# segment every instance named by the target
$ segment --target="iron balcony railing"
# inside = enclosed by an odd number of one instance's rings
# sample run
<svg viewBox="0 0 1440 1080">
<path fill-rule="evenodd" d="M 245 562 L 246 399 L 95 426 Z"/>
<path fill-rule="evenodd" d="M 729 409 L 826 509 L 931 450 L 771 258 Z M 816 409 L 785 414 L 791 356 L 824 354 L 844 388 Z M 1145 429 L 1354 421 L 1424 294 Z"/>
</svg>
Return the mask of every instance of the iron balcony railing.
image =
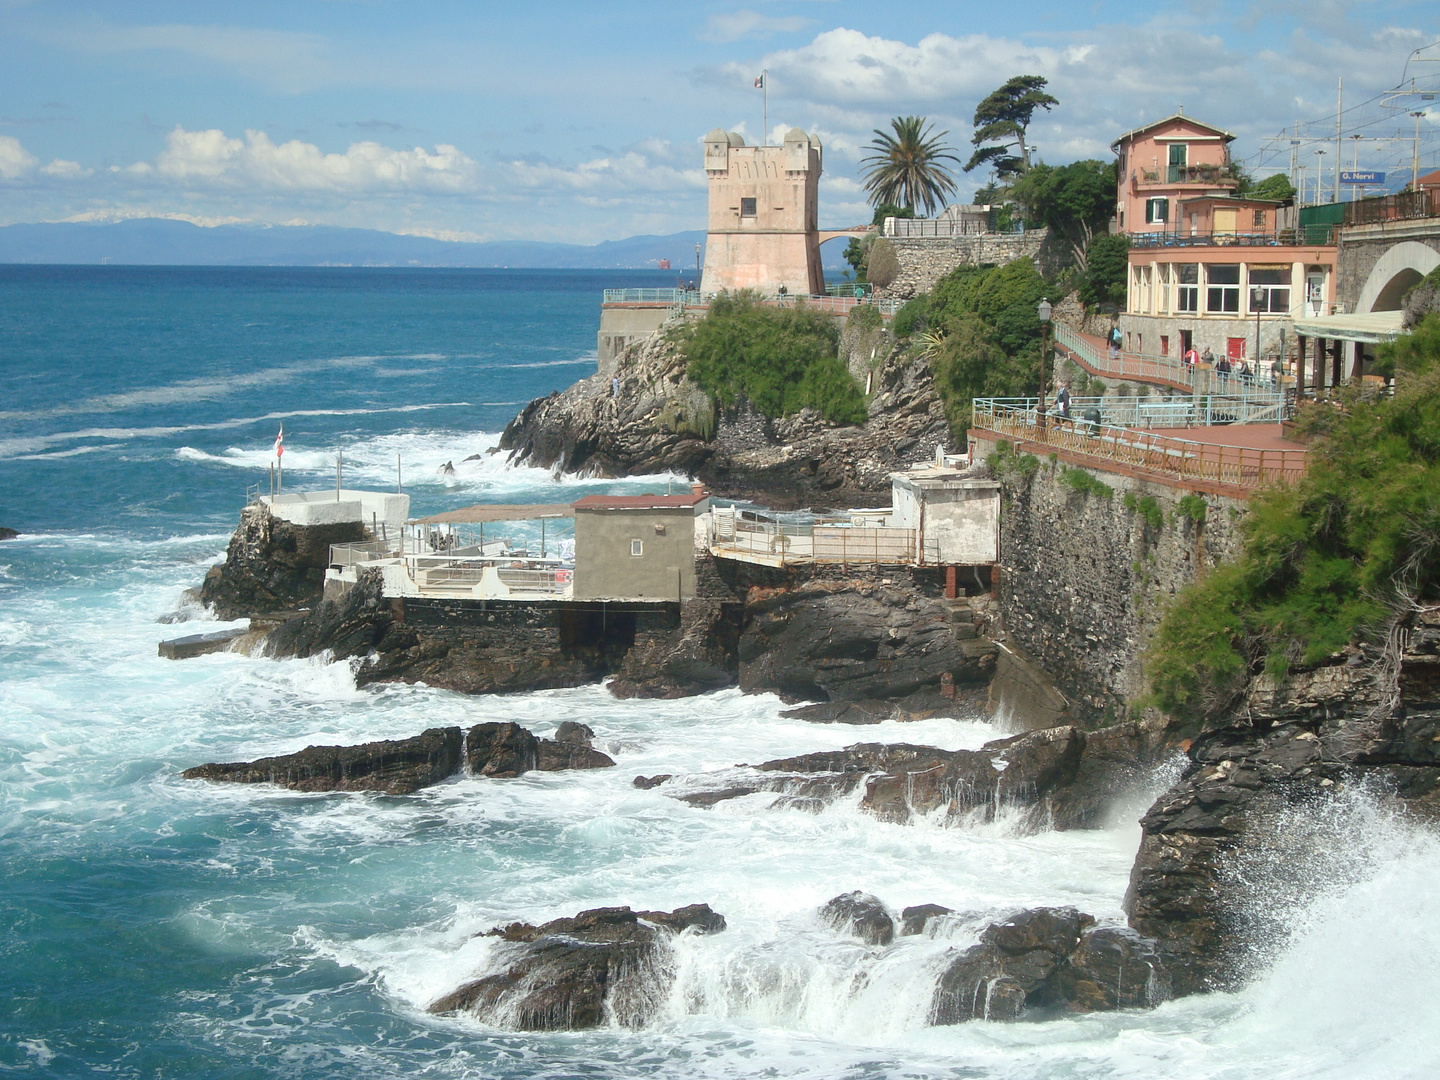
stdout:
<svg viewBox="0 0 1440 1080">
<path fill-rule="evenodd" d="M 1235 393 L 1188 394 L 1115 397 L 1072 397 L 1067 419 L 1074 422 L 1138 429 L 1219 426 L 1234 424 L 1279 423 L 1288 418 L 1292 410 L 1292 404 L 1287 394 L 1265 388 L 1237 388 Z M 983 398 L 991 407 L 1033 409 L 1036 398 Z M 1053 394 L 1046 398 L 1047 416 L 1061 416 Z"/>
<path fill-rule="evenodd" d="M 1307 454 L 1302 450 L 1262 449 L 1215 445 L 1101 424 L 1069 421 L 1047 415 L 1043 427 L 1039 422 L 1036 398 L 1018 404 L 992 399 L 974 399 L 972 427 L 1017 441 L 1035 449 L 1062 450 L 1094 462 L 1098 468 L 1114 465 L 1180 481 L 1195 482 L 1206 481 L 1248 491 L 1279 481 L 1293 482 L 1304 476 Z"/>
<path fill-rule="evenodd" d="M 1296 228 L 1265 231 L 1208 230 L 1180 231 L 1136 231 L 1128 234 L 1130 248 L 1158 248 L 1229 246 L 1268 247 L 1275 246 L 1331 246 L 1335 243 L 1334 224 L 1314 224 Z"/>
<path fill-rule="evenodd" d="M 625 288 L 623 289 L 605 289 L 602 302 L 606 304 L 634 303 L 657 304 L 671 304 L 684 301 L 688 298 L 698 299 L 698 295 L 689 290 L 672 288 Z"/>
<path fill-rule="evenodd" d="M 1362 199 L 1345 204 L 1345 225 L 1371 224 L 1389 221 L 1410 220 L 1440 217 L 1440 188 L 1427 188 L 1419 190 Z"/>
</svg>

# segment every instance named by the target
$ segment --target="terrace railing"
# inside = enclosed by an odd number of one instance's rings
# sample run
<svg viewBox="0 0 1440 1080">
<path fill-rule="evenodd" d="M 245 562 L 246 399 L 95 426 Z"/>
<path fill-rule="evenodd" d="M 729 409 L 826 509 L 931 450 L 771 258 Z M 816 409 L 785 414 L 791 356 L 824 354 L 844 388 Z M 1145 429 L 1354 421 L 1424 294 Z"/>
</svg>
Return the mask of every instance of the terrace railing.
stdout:
<svg viewBox="0 0 1440 1080">
<path fill-rule="evenodd" d="M 672 304 L 685 301 L 687 297 L 698 299 L 698 295 L 690 290 L 671 288 L 626 288 L 624 289 L 605 289 L 602 302 L 606 304 L 632 303 L 655 304 Z"/>
<path fill-rule="evenodd" d="M 1277 481 L 1293 482 L 1304 475 L 1307 455 L 1303 450 L 1276 450 L 1214 445 L 1111 426 L 1047 417 L 1043 430 L 1039 425 L 1035 398 L 1021 403 L 975 398 L 972 423 L 975 428 L 1016 440 L 1064 451 L 1093 460 L 1100 469 L 1112 464 L 1179 481 L 1207 481 L 1249 491 Z"/>
<path fill-rule="evenodd" d="M 1440 217 L 1440 188 L 1430 188 L 1356 200 L 1345 204 L 1345 225 L 1373 224 L 1386 221 L 1409 220 Z"/>
<path fill-rule="evenodd" d="M 1128 234 L 1130 248 L 1238 246 L 1262 247 L 1281 246 L 1329 246 L 1335 243 L 1334 224 L 1313 224 L 1291 229 L 1264 231 L 1210 230 L 1188 231 L 1137 231 Z"/>
</svg>

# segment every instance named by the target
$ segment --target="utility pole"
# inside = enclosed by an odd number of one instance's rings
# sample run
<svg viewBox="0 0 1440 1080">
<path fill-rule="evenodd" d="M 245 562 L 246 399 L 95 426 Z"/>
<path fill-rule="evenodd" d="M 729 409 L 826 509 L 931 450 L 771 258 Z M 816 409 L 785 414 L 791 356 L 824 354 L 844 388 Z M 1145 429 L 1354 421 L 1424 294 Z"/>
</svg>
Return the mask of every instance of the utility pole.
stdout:
<svg viewBox="0 0 1440 1080">
<path fill-rule="evenodd" d="M 1342 158 L 1343 104 L 1343 76 L 1337 80 L 1337 123 L 1335 141 L 1335 167 L 1333 201 L 1338 203 L 1340 199 L 1340 174 Z"/>
<path fill-rule="evenodd" d="M 1423 110 L 1411 112 L 1415 122 L 1412 164 L 1412 190 L 1418 191 L 1418 185 L 1420 162 L 1420 121 L 1426 115 Z"/>
</svg>

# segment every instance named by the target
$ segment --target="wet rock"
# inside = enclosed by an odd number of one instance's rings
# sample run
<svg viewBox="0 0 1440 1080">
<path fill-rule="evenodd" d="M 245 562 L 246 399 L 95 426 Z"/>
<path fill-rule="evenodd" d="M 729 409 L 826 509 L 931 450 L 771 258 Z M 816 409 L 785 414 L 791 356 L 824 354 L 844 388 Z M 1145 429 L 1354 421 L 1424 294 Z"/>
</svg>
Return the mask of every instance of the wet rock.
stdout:
<svg viewBox="0 0 1440 1080">
<path fill-rule="evenodd" d="M 538 1031 L 571 1030 L 599 1027 L 612 1017 L 623 1027 L 639 1028 L 649 1021 L 664 1002 L 676 972 L 668 940 L 678 932 L 713 933 L 725 930 L 724 918 L 700 903 L 668 912 L 649 911 L 635 912 L 628 907 L 599 908 L 537 926 L 520 922 L 488 932 L 503 941 L 491 966 L 499 970 L 464 985 L 430 1005 L 430 1013 L 471 1012 L 487 1023 L 509 1030 Z"/>
<path fill-rule="evenodd" d="M 0 527 L 0 541 L 13 539 L 21 535 L 18 531 L 12 528 L 4 527 Z"/>
<path fill-rule="evenodd" d="M 897 708 L 889 702 L 870 700 L 856 701 L 837 701 L 823 702 L 783 711 L 782 717 L 799 719 L 814 723 L 838 723 L 856 725 L 871 725 L 897 718 Z"/>
<path fill-rule="evenodd" d="M 537 738 L 528 730 L 515 723 L 489 722 L 472 727 L 466 737 L 466 760 L 470 772 L 475 775 L 497 778 L 513 778 L 531 770 L 548 771 L 613 767 L 615 763 L 610 757 L 583 744 L 589 737 L 590 729 L 582 724 L 565 730 L 566 742 Z"/>
<path fill-rule="evenodd" d="M 831 898 L 820 910 L 820 919 L 843 933 L 847 933 L 870 945 L 888 945 L 893 941 L 895 934 L 894 918 L 880 899 L 858 890 Z"/>
<path fill-rule="evenodd" d="M 943 600 L 923 595 L 914 586 L 885 585 L 866 578 L 816 579 L 794 588 L 752 591 L 747 607 L 748 622 L 738 646 L 740 687 L 747 692 L 773 691 L 788 702 L 822 702 L 891 700 L 940 687 L 942 675 L 952 675 L 956 685 L 983 684 L 993 669 L 993 653 L 972 656 L 966 642 L 957 641 Z"/>
<path fill-rule="evenodd" d="M 584 747 L 592 747 L 595 733 L 588 725 L 574 721 L 564 721 L 557 726 L 554 736 L 554 742 Z"/>
<path fill-rule="evenodd" d="M 1078 947 L 1056 971 L 1040 992 L 1031 995 L 1029 1004 L 1039 1007 L 1052 1007 L 1076 1013 L 1153 1007 L 1173 996 L 1170 978 L 1156 943 L 1125 927 L 1098 927 L 1083 933 Z"/>
<path fill-rule="evenodd" d="M 614 679 L 607 684 L 611 693 L 620 698 L 679 698 L 705 693 L 735 685 L 738 667 L 736 649 L 742 615 L 741 605 L 714 599 L 692 599 L 681 605 L 680 625 L 672 631 L 654 631 L 637 635 L 635 643 L 627 652 Z"/>
<path fill-rule="evenodd" d="M 723 801 L 754 794 L 763 789 L 757 785 L 734 785 L 732 786 L 704 791 L 686 793 L 670 796 L 677 800 L 699 808 L 709 808 Z"/>
<path fill-rule="evenodd" d="M 901 936 L 911 936 L 923 934 L 931 921 L 935 918 L 953 913 L 953 909 L 933 904 L 925 904 L 905 908 L 902 913 L 901 922 Z"/>
<path fill-rule="evenodd" d="M 1094 922 L 1093 918 L 1072 908 L 1041 908 L 1023 912 L 1001 923 L 992 924 L 982 931 L 980 943 L 960 952 L 940 976 L 931 1005 L 930 1024 L 947 1025 L 975 1019 L 1018 1020 L 1030 1003 L 1030 998 L 1079 947 L 1083 931 Z"/>
<path fill-rule="evenodd" d="M 300 526 L 271 515 L 266 507 L 259 505 L 243 508 L 238 526 L 229 543 L 225 561 L 208 572 L 201 588 L 201 599 L 224 620 L 315 604 L 320 599 L 331 545 L 364 540 L 369 535 L 361 522 L 308 526 Z"/>
<path fill-rule="evenodd" d="M 631 784 L 638 789 L 647 790 L 660 786 L 673 778 L 671 774 L 658 774 L 650 777 L 640 776 L 636 776 Z"/>
<path fill-rule="evenodd" d="M 295 754 L 259 759 L 251 762 L 206 764 L 183 771 L 183 778 L 239 783 L 270 783 L 300 791 L 380 791 L 390 794 L 406 794 L 443 780 L 460 768 L 462 739 L 459 727 L 431 729 L 412 739 L 379 741 L 355 746 L 310 746 Z"/>
</svg>

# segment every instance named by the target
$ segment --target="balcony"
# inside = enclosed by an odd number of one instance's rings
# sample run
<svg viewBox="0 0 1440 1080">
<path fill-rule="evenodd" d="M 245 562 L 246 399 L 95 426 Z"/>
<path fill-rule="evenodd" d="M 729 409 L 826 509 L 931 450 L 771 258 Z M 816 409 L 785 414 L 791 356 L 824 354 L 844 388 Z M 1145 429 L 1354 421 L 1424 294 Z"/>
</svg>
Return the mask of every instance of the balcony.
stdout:
<svg viewBox="0 0 1440 1080">
<path fill-rule="evenodd" d="M 1213 247 L 1217 246 L 1272 247 L 1280 246 L 1319 247 L 1334 246 L 1336 225 L 1318 224 L 1298 228 L 1267 231 L 1203 230 L 1186 232 L 1172 231 L 1132 232 L 1127 234 L 1131 248 Z"/>
</svg>

